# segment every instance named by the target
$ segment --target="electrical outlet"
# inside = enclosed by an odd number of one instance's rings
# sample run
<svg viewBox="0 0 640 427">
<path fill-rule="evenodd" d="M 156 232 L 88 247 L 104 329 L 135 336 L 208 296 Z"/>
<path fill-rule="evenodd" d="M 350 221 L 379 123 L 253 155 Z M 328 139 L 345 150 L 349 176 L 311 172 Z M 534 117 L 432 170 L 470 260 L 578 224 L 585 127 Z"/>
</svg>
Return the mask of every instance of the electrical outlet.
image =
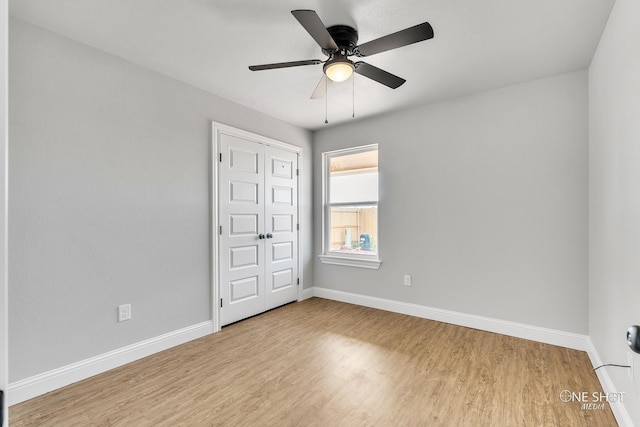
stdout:
<svg viewBox="0 0 640 427">
<path fill-rule="evenodd" d="M 630 380 L 633 382 L 634 376 L 634 360 L 633 355 L 631 352 L 627 352 L 627 363 L 630 367 L 628 370 L 628 375 Z"/>
<path fill-rule="evenodd" d="M 409 287 L 412 286 L 412 279 L 411 275 L 405 274 L 404 276 L 403 283 L 404 285 Z"/>
<path fill-rule="evenodd" d="M 128 320 L 132 319 L 131 318 L 131 304 L 126 304 L 118 306 L 118 321 L 120 322 Z"/>
</svg>

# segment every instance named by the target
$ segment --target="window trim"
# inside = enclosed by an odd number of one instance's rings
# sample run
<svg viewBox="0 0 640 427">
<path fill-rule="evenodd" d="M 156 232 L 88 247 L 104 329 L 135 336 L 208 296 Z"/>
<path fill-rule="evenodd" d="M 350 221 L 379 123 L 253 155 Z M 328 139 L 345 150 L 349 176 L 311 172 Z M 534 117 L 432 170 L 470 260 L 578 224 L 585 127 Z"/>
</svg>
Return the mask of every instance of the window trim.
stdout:
<svg viewBox="0 0 640 427">
<path fill-rule="evenodd" d="M 322 155 L 322 253 L 319 257 L 321 262 L 325 264 L 372 269 L 379 269 L 382 262 L 379 257 L 380 237 L 377 232 L 378 244 L 378 250 L 376 254 L 365 254 L 343 253 L 330 250 L 330 229 L 328 222 L 330 218 L 330 209 L 334 206 L 368 206 L 375 205 L 377 209 L 379 206 L 379 201 L 343 203 L 328 204 L 329 196 L 330 158 L 370 151 L 378 150 L 378 144 L 369 144 L 371 145 L 361 146 L 324 152 Z M 377 211 L 379 221 L 379 208 Z"/>
</svg>

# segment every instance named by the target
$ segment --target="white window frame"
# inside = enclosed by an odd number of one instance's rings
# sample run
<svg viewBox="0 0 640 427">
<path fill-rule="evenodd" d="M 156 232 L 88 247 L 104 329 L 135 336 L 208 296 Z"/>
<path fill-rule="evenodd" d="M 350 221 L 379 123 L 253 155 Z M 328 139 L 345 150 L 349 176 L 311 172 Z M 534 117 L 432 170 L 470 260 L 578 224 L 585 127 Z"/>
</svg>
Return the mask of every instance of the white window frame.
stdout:
<svg viewBox="0 0 640 427">
<path fill-rule="evenodd" d="M 323 153 L 322 160 L 322 253 L 319 257 L 323 264 L 328 264 L 371 269 L 379 269 L 381 262 L 379 255 L 380 239 L 377 231 L 378 247 L 378 251 L 374 254 L 364 254 L 344 253 L 337 251 L 331 251 L 330 246 L 331 238 L 330 234 L 331 230 L 329 222 L 331 217 L 330 211 L 331 207 L 348 206 L 370 206 L 374 205 L 378 208 L 379 204 L 379 200 L 373 201 L 349 203 L 339 203 L 329 204 L 330 197 L 330 187 L 329 183 L 330 173 L 330 158 L 369 151 L 378 150 L 378 144 L 373 144 L 364 146 L 331 151 Z M 378 225 L 379 223 L 379 209 L 377 209 L 378 217 Z"/>
</svg>

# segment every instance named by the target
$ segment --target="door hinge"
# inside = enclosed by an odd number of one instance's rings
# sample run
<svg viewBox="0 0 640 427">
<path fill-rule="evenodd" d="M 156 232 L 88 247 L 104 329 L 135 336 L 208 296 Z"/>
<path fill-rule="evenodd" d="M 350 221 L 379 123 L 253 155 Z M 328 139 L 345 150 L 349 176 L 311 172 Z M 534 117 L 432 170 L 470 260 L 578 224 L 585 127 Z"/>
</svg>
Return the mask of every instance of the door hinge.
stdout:
<svg viewBox="0 0 640 427">
<path fill-rule="evenodd" d="M 296 228 L 299 232 L 300 228 L 300 226 L 299 222 L 296 226 Z"/>
<path fill-rule="evenodd" d="M 299 169 L 296 169 L 296 176 L 299 176 Z"/>
<path fill-rule="evenodd" d="M 222 162 L 222 153 L 219 153 L 219 162 Z"/>
<path fill-rule="evenodd" d="M 300 280 L 298 277 L 297 281 L 297 285 L 300 285 Z"/>
<path fill-rule="evenodd" d="M 221 297 L 220 302 L 220 306 L 222 309 L 223 305 L 223 300 Z"/>
<path fill-rule="evenodd" d="M 219 226 L 219 234 L 222 235 L 222 226 Z"/>
</svg>

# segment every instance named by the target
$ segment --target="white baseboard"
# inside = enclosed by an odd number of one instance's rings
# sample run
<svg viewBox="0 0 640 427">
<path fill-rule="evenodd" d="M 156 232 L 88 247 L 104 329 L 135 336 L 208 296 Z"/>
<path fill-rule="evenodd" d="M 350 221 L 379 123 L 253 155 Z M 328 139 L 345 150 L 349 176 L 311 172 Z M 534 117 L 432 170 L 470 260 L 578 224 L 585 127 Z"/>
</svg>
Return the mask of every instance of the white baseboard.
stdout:
<svg viewBox="0 0 640 427">
<path fill-rule="evenodd" d="M 409 303 L 356 294 L 319 287 L 313 287 L 313 296 L 364 306 L 443 322 L 530 340 L 584 351 L 588 350 L 588 336 L 518 323 L 435 308 Z"/>
<path fill-rule="evenodd" d="M 184 343 L 207 335 L 213 332 L 213 324 L 210 320 L 143 341 L 84 360 L 18 381 L 9 384 L 8 391 L 8 404 L 13 405 L 98 374 Z"/>
<path fill-rule="evenodd" d="M 616 401 L 618 402 L 609 402 L 609 405 L 619 425 L 626 427 L 633 427 L 634 425 L 629 413 L 626 408 L 626 402 Z M 609 394 L 612 393 L 617 394 L 618 390 L 608 373 L 605 367 L 597 370 L 596 373 L 605 394 Z M 587 353 L 594 368 L 603 365 L 603 363 L 595 346 L 590 338 L 588 338 L 588 344 Z"/>
<path fill-rule="evenodd" d="M 303 289 L 302 294 L 302 298 L 299 300 L 302 301 L 311 298 L 314 296 L 314 288 L 312 287 L 308 288 Z"/>
</svg>

